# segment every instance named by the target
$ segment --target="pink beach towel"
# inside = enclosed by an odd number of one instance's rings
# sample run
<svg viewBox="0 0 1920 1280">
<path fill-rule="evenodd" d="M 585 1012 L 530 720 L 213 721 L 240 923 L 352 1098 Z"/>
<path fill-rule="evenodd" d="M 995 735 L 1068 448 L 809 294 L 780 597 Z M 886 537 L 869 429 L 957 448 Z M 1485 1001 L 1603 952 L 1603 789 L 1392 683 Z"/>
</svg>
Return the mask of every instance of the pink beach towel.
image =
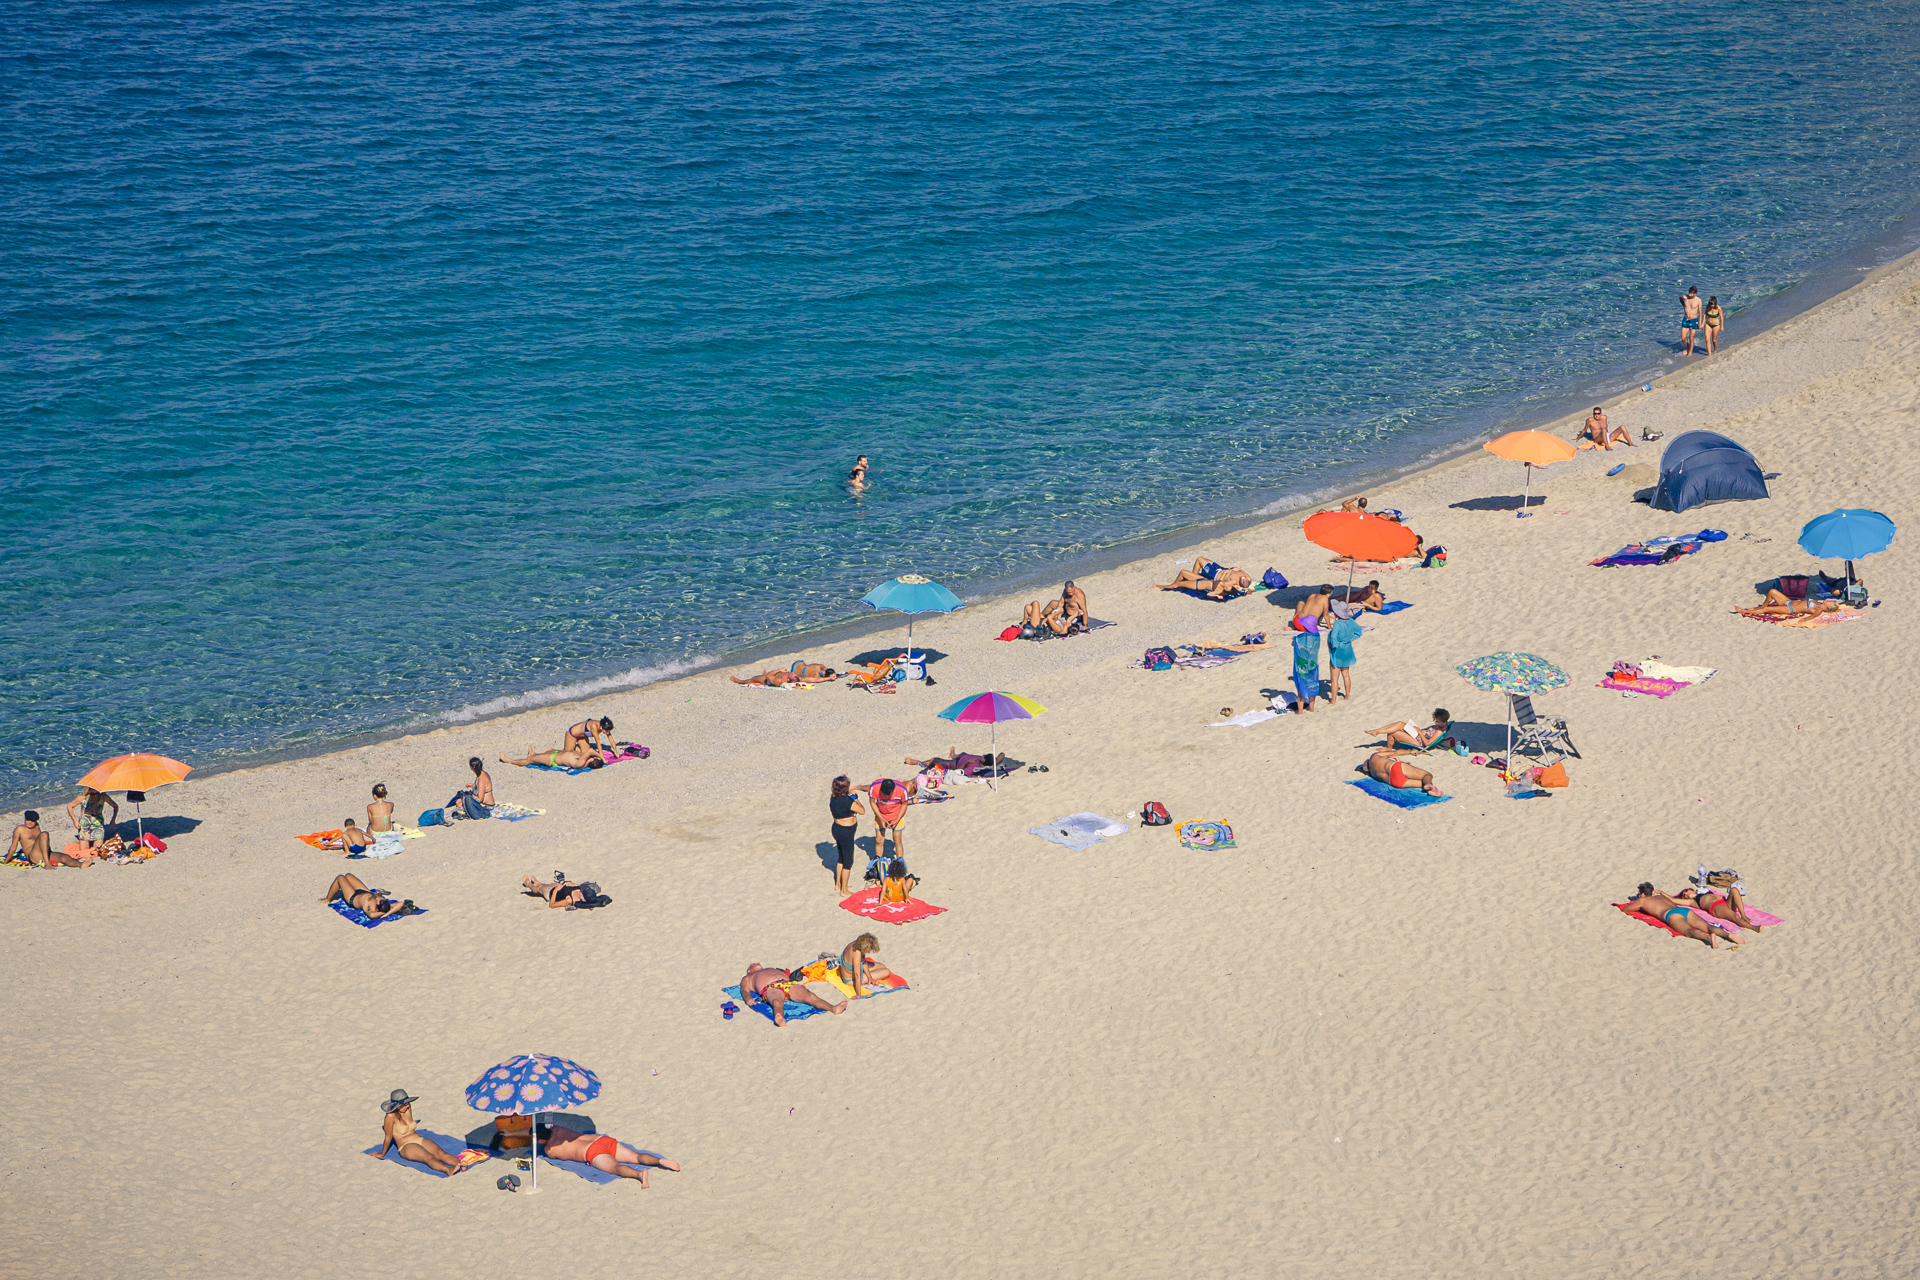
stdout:
<svg viewBox="0 0 1920 1280">
<path fill-rule="evenodd" d="M 880 890 L 876 887 L 859 892 L 842 901 L 841 907 L 851 912 L 876 921 L 902 925 L 943 913 L 947 910 L 913 898 L 904 903 L 884 903 L 877 901 Z"/>
<path fill-rule="evenodd" d="M 1659 919 L 1647 916 L 1634 910 L 1629 904 L 1615 902 L 1614 907 L 1630 918 L 1658 928 L 1676 937 L 1683 936 Z M 1785 922 L 1781 918 L 1749 905 L 1745 909 L 1747 916 L 1754 924 L 1763 928 L 1778 925 Z M 1694 914 L 1705 921 L 1709 926 L 1735 935 L 1747 932 L 1731 922 L 1708 916 L 1703 912 L 1695 910 Z"/>
<path fill-rule="evenodd" d="M 1601 680 L 1596 687 L 1620 691 L 1628 691 L 1663 699 L 1681 690 L 1692 686 L 1685 682 L 1661 678 L 1651 678 L 1642 676 L 1626 682 L 1609 678 Z"/>
</svg>

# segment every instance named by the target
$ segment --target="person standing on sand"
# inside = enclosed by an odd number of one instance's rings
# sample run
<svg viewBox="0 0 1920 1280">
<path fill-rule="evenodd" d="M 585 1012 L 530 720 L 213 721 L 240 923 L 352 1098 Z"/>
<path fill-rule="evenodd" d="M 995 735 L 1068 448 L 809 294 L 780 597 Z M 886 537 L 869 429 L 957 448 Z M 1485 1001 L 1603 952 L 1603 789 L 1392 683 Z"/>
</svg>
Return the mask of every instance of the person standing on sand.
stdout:
<svg viewBox="0 0 1920 1280">
<path fill-rule="evenodd" d="M 904 859 L 904 844 L 903 823 L 917 785 L 912 783 L 902 784 L 890 778 L 875 781 L 869 786 L 869 798 L 873 801 L 876 830 L 873 854 L 877 858 L 881 857 L 886 840 L 891 836 L 895 858 Z"/>
<path fill-rule="evenodd" d="M 1717 353 L 1725 318 L 1723 310 L 1717 300 L 1717 296 L 1710 296 L 1703 311 L 1703 324 L 1705 331 L 1709 355 Z"/>
<path fill-rule="evenodd" d="M 106 837 L 108 827 L 117 823 L 118 810 L 117 803 L 99 790 L 87 786 L 66 808 L 85 852 L 91 854 Z M 111 819 L 103 817 L 103 807 L 113 809 Z"/>
<path fill-rule="evenodd" d="M 1683 319 L 1681 327 L 1685 354 L 1694 354 L 1694 345 L 1702 319 L 1702 305 L 1697 293 L 1697 286 L 1693 286 L 1681 299 L 1683 310 Z"/>
<path fill-rule="evenodd" d="M 1302 624 L 1302 631 L 1293 638 L 1294 660 L 1293 677 L 1299 712 L 1308 713 L 1313 710 L 1313 701 L 1319 695 L 1320 685 L 1319 651 L 1320 647 L 1319 621 L 1315 616 L 1310 615 L 1296 621 Z"/>
<path fill-rule="evenodd" d="M 858 797 L 851 796 L 849 777 L 841 775 L 832 780 L 830 797 L 831 835 L 836 848 L 835 891 L 842 899 L 850 893 L 850 874 L 853 864 L 858 818 L 867 812 Z"/>
<path fill-rule="evenodd" d="M 1351 668 L 1354 663 L 1353 645 L 1362 633 L 1361 625 L 1353 618 L 1341 618 L 1334 622 L 1328 636 L 1328 655 L 1331 683 L 1329 704 L 1343 697 L 1351 701 Z"/>
</svg>

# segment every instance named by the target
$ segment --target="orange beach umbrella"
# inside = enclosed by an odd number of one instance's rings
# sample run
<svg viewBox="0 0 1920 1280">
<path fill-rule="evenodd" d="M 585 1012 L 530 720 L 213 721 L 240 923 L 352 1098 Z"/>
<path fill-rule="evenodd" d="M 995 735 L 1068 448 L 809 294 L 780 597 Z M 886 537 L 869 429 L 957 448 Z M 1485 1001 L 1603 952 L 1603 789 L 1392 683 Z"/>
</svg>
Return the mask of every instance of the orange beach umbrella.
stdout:
<svg viewBox="0 0 1920 1280">
<path fill-rule="evenodd" d="M 1525 492 L 1520 517 L 1529 514 L 1531 469 L 1574 458 L 1578 454 L 1574 446 L 1556 436 L 1535 430 L 1523 430 L 1509 433 L 1485 444 L 1484 449 L 1508 461 L 1520 461 L 1527 467 Z"/>
<path fill-rule="evenodd" d="M 1366 512 L 1327 511 L 1315 514 L 1305 522 L 1303 529 L 1308 539 L 1318 545 L 1350 558 L 1348 590 L 1350 594 L 1355 570 L 1359 559 L 1390 561 L 1412 553 L 1416 548 L 1418 540 L 1410 528 L 1398 522 Z"/>
<path fill-rule="evenodd" d="M 145 791 L 184 779 L 191 767 L 175 760 L 152 753 L 136 753 L 109 759 L 98 764 L 81 779 L 78 785 L 101 791 Z"/>
</svg>

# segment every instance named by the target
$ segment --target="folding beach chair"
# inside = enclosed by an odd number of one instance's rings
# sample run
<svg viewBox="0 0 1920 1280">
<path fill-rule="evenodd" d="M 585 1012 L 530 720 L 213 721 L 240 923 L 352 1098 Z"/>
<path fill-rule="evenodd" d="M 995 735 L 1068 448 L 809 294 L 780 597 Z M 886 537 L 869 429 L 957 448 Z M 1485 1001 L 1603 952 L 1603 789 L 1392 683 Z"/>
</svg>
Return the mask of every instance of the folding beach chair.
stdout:
<svg viewBox="0 0 1920 1280">
<path fill-rule="evenodd" d="M 904 679 L 904 673 L 895 659 L 885 659 L 866 666 L 849 667 L 843 674 L 848 680 L 850 688 L 874 688 Z"/>
<path fill-rule="evenodd" d="M 1508 694 L 1516 731 L 1511 751 L 1516 756 L 1531 746 L 1543 754 L 1551 752 L 1563 757 L 1582 758 L 1570 738 L 1566 720 L 1557 718 L 1543 718 L 1537 715 L 1528 696 Z"/>
</svg>

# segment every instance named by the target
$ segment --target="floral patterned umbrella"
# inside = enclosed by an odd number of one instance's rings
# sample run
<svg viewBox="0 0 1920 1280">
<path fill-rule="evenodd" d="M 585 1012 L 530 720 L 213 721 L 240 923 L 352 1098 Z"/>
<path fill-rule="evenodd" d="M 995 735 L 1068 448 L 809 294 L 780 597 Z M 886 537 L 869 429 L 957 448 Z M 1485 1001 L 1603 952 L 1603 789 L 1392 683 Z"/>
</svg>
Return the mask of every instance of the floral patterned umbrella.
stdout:
<svg viewBox="0 0 1920 1280">
<path fill-rule="evenodd" d="M 1536 654 L 1506 651 L 1481 657 L 1456 666 L 1457 673 L 1483 691 L 1498 691 L 1513 695 L 1526 696 L 1567 685 L 1570 679 L 1564 671 Z M 1509 698 L 1507 724 L 1507 771 L 1512 771 L 1512 702 Z"/>
<path fill-rule="evenodd" d="M 533 1115 L 580 1106 L 597 1096 L 602 1086 L 598 1077 L 590 1070 L 570 1060 L 542 1054 L 521 1054 L 494 1066 L 466 1088 L 465 1095 L 469 1107 L 494 1114 Z M 536 1117 L 532 1140 L 532 1176 L 530 1192 L 537 1191 L 538 1134 Z"/>
</svg>

